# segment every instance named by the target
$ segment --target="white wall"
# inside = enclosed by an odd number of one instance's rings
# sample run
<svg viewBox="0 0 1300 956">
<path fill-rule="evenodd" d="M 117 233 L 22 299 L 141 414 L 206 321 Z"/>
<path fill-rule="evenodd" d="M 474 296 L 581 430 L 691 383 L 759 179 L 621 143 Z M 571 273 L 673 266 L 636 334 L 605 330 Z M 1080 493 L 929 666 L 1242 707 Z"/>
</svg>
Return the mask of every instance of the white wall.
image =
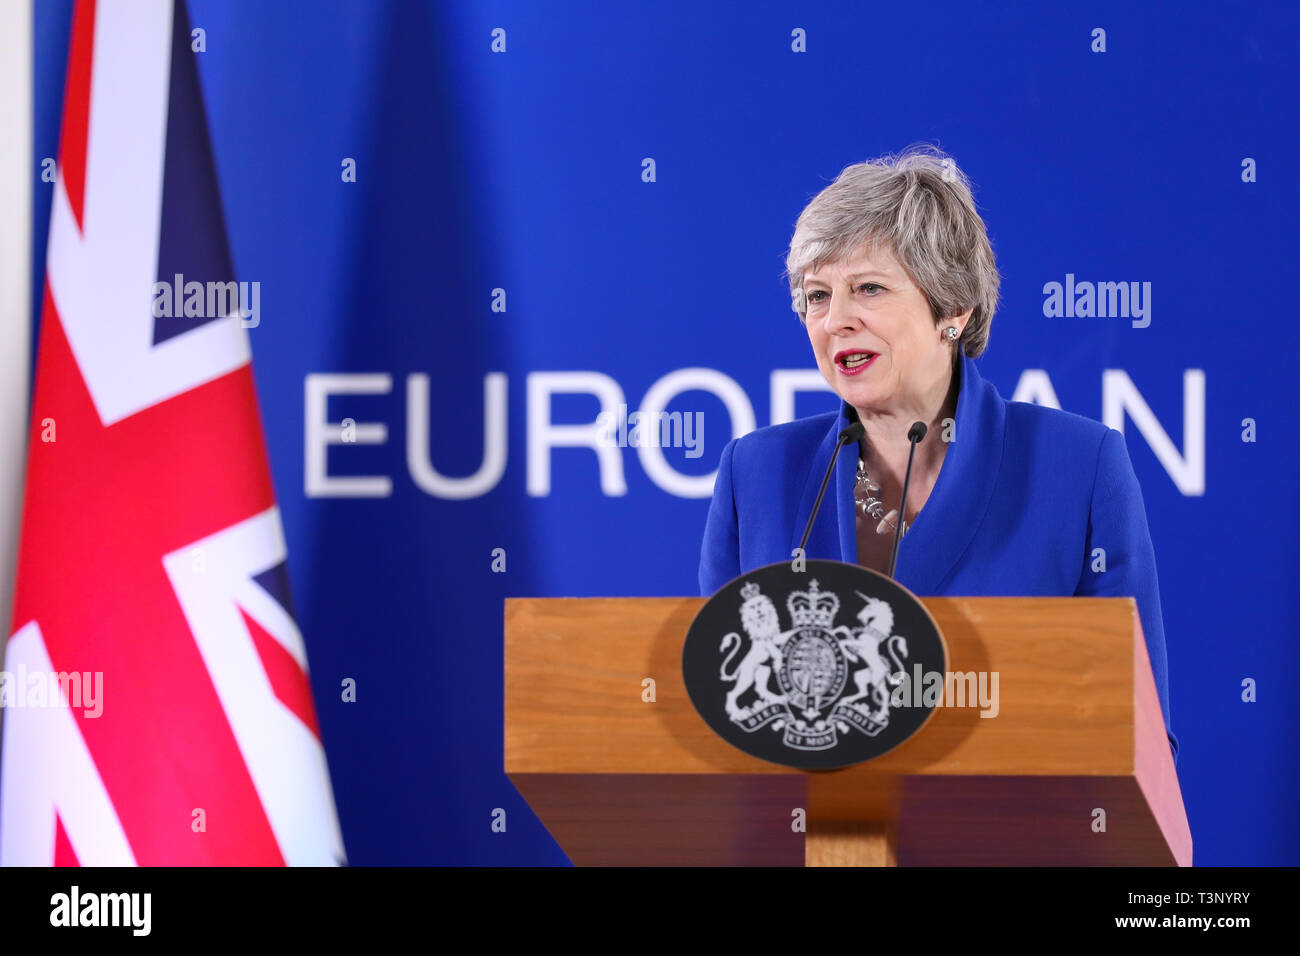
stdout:
<svg viewBox="0 0 1300 956">
<path fill-rule="evenodd" d="M 0 9 L 4 24 L 0 25 L 0 435 L 5 443 L 0 456 L 0 659 L 9 634 L 13 583 L 27 441 L 30 339 L 31 335 L 30 289 L 32 192 L 34 173 L 32 158 L 33 114 L 33 0 L 7 0 Z"/>
</svg>

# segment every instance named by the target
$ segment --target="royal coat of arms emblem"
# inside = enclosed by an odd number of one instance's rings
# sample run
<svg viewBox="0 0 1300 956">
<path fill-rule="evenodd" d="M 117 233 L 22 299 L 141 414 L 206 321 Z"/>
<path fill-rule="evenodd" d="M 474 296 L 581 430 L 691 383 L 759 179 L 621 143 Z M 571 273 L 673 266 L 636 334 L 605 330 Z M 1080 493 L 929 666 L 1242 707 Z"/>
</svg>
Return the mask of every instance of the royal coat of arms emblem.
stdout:
<svg viewBox="0 0 1300 956">
<path fill-rule="evenodd" d="M 916 730 L 928 715 L 911 706 L 911 696 L 894 693 L 908 678 L 909 666 L 943 669 L 947 656 L 933 619 L 912 595 L 890 580 L 860 567 L 834 562 L 809 562 L 808 573 L 796 573 L 784 564 L 767 566 L 721 589 L 692 625 L 683 657 L 689 693 L 703 716 L 731 742 L 762 757 L 797 766 L 843 766 L 891 749 Z M 900 610 L 908 617 L 916 635 L 899 628 Z M 729 617 L 733 624 L 719 636 L 719 623 Z M 712 656 L 711 676 L 703 674 L 703 665 Z M 901 718 L 896 701 L 907 699 Z M 784 603 L 784 623 L 777 601 Z"/>
<path fill-rule="evenodd" d="M 792 627 L 782 632 L 774 603 L 752 581 L 742 587 L 741 623 L 749 638 L 747 654 L 732 667 L 744 642 L 735 631 L 723 637 L 720 650 L 726 654 L 719 671 L 723 681 L 733 685 L 726 695 L 726 711 L 731 720 L 748 733 L 768 726 L 783 732 L 785 745 L 800 750 L 821 750 L 836 746 L 838 734 L 856 731 L 875 737 L 888 725 L 891 691 L 905 679 L 906 637 L 892 633 L 893 612 L 888 602 L 854 591 L 863 602 L 855 627 L 834 624 L 840 601 L 838 595 L 822 590 L 814 578 L 806 590 L 789 593 L 786 602 Z M 739 698 L 752 692 L 753 703 L 742 708 Z"/>
</svg>

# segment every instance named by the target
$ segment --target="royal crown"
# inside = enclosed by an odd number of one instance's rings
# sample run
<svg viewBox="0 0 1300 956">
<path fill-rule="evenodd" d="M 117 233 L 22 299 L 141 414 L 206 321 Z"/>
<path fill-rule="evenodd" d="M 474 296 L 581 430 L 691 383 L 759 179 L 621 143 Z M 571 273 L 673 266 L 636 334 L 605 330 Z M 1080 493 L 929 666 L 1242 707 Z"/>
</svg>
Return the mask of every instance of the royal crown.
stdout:
<svg viewBox="0 0 1300 956">
<path fill-rule="evenodd" d="M 787 606 L 795 628 L 812 626 L 830 629 L 840 605 L 840 600 L 833 592 L 820 592 L 817 580 L 811 580 L 808 591 L 794 591 L 787 597 Z"/>
</svg>

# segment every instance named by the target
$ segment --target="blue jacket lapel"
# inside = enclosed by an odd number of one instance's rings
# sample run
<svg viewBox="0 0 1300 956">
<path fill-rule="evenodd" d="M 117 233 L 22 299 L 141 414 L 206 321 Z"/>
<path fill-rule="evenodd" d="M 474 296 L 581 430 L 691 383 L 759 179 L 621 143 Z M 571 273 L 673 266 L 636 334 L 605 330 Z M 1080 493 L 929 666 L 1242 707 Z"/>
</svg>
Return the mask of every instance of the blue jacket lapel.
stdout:
<svg viewBox="0 0 1300 956">
<path fill-rule="evenodd" d="M 903 538 L 895 574 L 899 582 L 917 594 L 940 594 L 981 524 L 995 485 L 1002 458 L 1005 430 L 1005 403 L 993 386 L 980 377 L 974 363 L 963 353 L 960 366 L 961 379 L 951 441 L 936 484 L 924 508 Z M 842 449 L 836 470 L 808 544 L 808 557 L 835 557 L 848 563 L 857 563 L 857 542 L 853 486 L 859 457 L 856 447 Z M 819 447 L 806 480 L 791 548 L 796 548 L 839 434 L 850 421 L 848 403 L 842 403 L 837 417 Z M 942 435 L 931 435 L 925 441 L 942 440 Z"/>
<path fill-rule="evenodd" d="M 961 380 L 952 436 L 935 488 L 902 542 L 896 572 L 899 582 L 918 594 L 941 594 L 981 524 L 993 492 L 1001 464 L 1005 431 L 1005 403 L 992 384 L 981 379 L 974 363 L 962 353 Z"/>
<path fill-rule="evenodd" d="M 856 502 L 853 494 L 860 454 L 860 445 L 855 443 L 842 449 L 836 465 L 836 473 L 833 480 L 839 493 L 836 495 L 840 560 L 854 564 L 858 562 L 858 550 L 856 528 Z M 832 439 L 831 451 L 839 434 L 850 422 L 858 420 L 856 413 L 849 417 L 850 406 L 842 402 L 836 431 Z"/>
</svg>

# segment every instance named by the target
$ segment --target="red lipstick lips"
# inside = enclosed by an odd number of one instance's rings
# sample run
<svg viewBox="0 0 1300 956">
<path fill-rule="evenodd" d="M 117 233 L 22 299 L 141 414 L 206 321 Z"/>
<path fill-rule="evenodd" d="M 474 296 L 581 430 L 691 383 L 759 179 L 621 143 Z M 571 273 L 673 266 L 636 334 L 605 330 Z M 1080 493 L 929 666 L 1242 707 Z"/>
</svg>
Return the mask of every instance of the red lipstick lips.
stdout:
<svg viewBox="0 0 1300 956">
<path fill-rule="evenodd" d="M 846 349 L 835 354 L 834 361 L 837 369 L 842 375 L 851 376 L 860 374 L 873 364 L 879 354 L 868 350 L 854 349 Z"/>
</svg>

